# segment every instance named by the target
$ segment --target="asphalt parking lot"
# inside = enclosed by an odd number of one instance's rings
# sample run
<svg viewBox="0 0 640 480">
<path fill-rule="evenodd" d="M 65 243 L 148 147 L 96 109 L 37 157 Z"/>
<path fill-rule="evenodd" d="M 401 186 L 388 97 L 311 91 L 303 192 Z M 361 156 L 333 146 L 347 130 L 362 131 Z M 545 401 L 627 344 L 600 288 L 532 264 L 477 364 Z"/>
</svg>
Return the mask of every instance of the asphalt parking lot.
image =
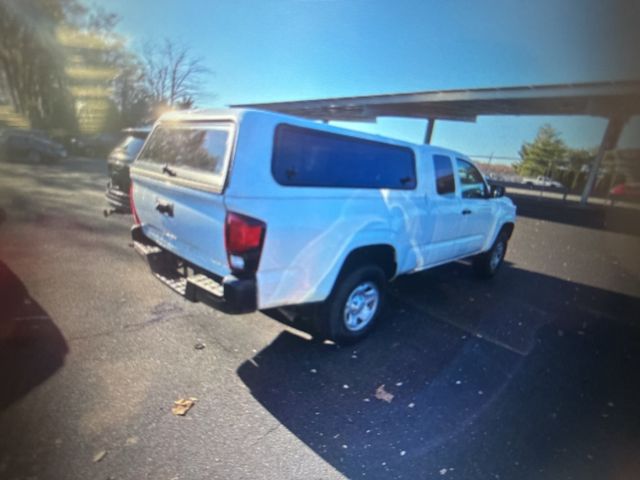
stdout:
<svg viewBox="0 0 640 480">
<path fill-rule="evenodd" d="M 397 280 L 393 287 L 387 322 L 365 341 L 349 349 L 311 341 L 308 336 L 262 313 L 233 317 L 184 300 L 154 279 L 129 245 L 130 218 L 122 215 L 102 216 L 106 168 L 103 161 L 72 158 L 57 166 L 0 163 L 0 332 L 0 479 L 257 479 L 262 478 L 633 479 L 640 474 L 640 237 L 586 222 L 572 222 L 541 204 L 519 218 L 502 273 L 491 281 L 477 280 L 463 262 Z M 172 416 L 171 405 L 180 397 L 195 397 L 198 401 L 185 417 Z M 376 398 L 380 386 L 394 397 Z"/>
</svg>

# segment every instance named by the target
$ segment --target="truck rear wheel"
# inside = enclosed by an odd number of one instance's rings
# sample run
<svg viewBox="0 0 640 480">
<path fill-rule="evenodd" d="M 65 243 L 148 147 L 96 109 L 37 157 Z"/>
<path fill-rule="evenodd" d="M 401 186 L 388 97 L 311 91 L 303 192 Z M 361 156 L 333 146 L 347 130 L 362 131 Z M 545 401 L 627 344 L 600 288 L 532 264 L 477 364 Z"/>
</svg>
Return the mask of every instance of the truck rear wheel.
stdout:
<svg viewBox="0 0 640 480">
<path fill-rule="evenodd" d="M 387 281 L 383 269 L 376 265 L 366 265 L 357 268 L 339 278 L 330 297 L 321 306 L 317 312 L 315 321 L 317 330 L 325 337 L 342 344 L 354 343 L 365 337 L 375 326 L 385 305 Z"/>
</svg>

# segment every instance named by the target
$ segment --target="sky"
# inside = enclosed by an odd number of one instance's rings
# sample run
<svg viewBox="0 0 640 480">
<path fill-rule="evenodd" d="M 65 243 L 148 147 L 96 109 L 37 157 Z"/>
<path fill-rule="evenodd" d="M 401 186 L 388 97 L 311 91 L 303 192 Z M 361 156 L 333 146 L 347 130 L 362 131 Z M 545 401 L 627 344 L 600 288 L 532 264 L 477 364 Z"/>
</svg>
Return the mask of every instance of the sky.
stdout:
<svg viewBox="0 0 640 480">
<path fill-rule="evenodd" d="M 236 104 L 449 89 L 564 83 L 640 78 L 637 48 L 640 42 L 640 2 L 621 0 L 458 1 L 398 0 L 108 0 L 98 4 L 122 17 L 118 29 L 136 50 L 144 43 L 168 38 L 188 46 L 214 73 L 206 80 L 206 95 L 197 102 L 200 107 L 215 107 Z M 599 145 L 606 123 L 603 119 L 584 117 L 481 117 L 474 123 L 436 121 L 433 143 L 474 155 L 515 158 L 523 141 L 531 141 L 542 123 L 552 123 L 571 147 L 591 147 Z M 339 124 L 421 143 L 425 129 L 425 120 L 381 119 L 375 124 Z M 640 147 L 640 119 L 634 118 L 627 126 L 618 145 L 622 147 Z"/>
</svg>

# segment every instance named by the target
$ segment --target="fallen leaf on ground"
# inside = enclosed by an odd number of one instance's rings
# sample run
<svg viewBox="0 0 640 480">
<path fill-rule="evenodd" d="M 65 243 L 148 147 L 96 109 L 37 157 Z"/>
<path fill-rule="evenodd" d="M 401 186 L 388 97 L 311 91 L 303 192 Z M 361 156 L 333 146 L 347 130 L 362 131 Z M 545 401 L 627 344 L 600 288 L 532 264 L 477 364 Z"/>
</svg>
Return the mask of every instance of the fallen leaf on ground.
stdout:
<svg viewBox="0 0 640 480">
<path fill-rule="evenodd" d="M 106 450 L 102 450 L 100 451 L 94 455 L 93 460 L 94 464 L 95 463 L 99 462 L 104 459 L 107 454 L 107 452 Z"/>
<path fill-rule="evenodd" d="M 393 400 L 394 396 L 392 393 L 386 391 L 384 387 L 386 385 L 382 384 L 384 385 L 381 385 L 376 389 L 375 396 L 378 399 L 386 402 L 389 403 Z"/>
<path fill-rule="evenodd" d="M 183 398 L 179 399 L 174 402 L 174 406 L 172 408 L 172 414 L 179 416 L 184 416 L 193 406 L 197 400 L 197 398 L 191 397 L 187 399 Z"/>
</svg>

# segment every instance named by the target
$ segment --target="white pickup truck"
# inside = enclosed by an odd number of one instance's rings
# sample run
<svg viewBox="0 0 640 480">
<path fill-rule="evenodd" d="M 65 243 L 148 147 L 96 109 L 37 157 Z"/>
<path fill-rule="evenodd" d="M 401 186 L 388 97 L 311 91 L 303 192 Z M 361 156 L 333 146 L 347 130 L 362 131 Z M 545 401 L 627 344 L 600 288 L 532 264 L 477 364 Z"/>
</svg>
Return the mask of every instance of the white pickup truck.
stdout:
<svg viewBox="0 0 640 480">
<path fill-rule="evenodd" d="M 227 109 L 165 114 L 156 124 L 131 169 L 132 184 L 131 199 L 134 221 L 132 236 L 136 250 L 146 258 L 158 278 L 189 299 L 204 301 L 226 311 L 239 313 L 278 307 L 293 307 L 308 317 L 320 336 L 344 343 L 359 340 L 374 327 L 383 309 L 387 282 L 397 277 L 471 256 L 476 271 L 490 277 L 501 266 L 515 222 L 515 208 L 502 187 L 490 187 L 465 155 L 433 146 L 413 144 L 265 111 Z"/>
<path fill-rule="evenodd" d="M 539 176 L 535 177 L 525 177 L 522 179 L 522 183 L 529 188 L 538 187 L 557 189 L 561 189 L 565 188 L 563 184 L 548 177 L 544 176 Z"/>
</svg>

